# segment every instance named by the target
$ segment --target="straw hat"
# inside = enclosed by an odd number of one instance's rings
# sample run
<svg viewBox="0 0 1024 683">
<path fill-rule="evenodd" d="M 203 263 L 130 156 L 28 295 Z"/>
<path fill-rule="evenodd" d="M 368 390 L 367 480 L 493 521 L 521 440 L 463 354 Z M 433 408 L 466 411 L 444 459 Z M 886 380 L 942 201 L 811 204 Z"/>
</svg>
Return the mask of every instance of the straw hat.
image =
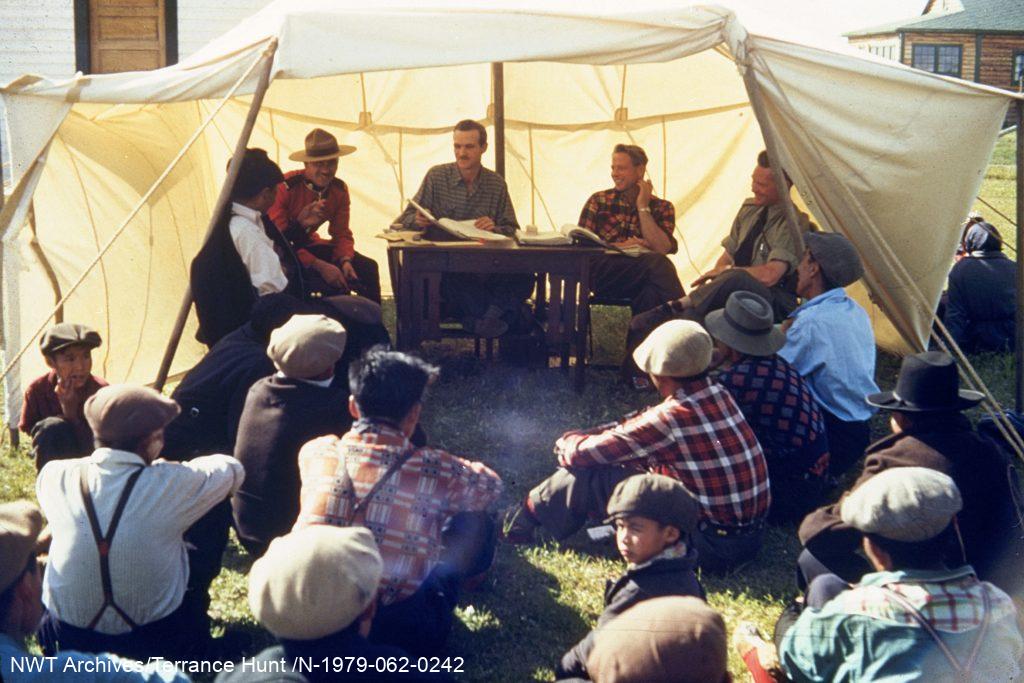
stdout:
<svg viewBox="0 0 1024 683">
<path fill-rule="evenodd" d="M 302 162 L 315 162 L 333 159 L 348 155 L 356 151 L 356 147 L 347 145 L 339 145 L 335 137 L 321 128 L 315 128 L 306 136 L 304 150 L 290 154 L 289 159 Z"/>
</svg>

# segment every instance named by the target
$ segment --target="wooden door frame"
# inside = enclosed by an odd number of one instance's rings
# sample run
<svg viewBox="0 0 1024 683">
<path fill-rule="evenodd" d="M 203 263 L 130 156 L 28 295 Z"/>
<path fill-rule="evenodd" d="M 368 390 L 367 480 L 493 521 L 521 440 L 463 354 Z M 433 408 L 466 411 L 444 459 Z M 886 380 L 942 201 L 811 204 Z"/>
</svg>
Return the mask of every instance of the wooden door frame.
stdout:
<svg viewBox="0 0 1024 683">
<path fill-rule="evenodd" d="M 92 72 L 89 0 L 74 0 L 74 17 L 75 57 L 76 69 L 87 75 Z M 164 4 L 165 38 L 165 57 L 167 66 L 178 62 L 178 29 L 177 0 L 163 0 Z"/>
</svg>

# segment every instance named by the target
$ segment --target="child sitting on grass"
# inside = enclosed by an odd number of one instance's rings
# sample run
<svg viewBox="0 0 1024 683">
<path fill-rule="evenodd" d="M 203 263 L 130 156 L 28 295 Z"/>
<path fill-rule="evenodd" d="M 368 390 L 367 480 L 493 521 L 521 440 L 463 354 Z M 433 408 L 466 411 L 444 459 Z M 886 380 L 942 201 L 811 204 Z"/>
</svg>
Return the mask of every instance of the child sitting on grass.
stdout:
<svg viewBox="0 0 1024 683">
<path fill-rule="evenodd" d="M 615 581 L 609 580 L 605 593 L 605 608 L 598 620 L 597 626 L 581 641 L 564 655 L 556 670 L 558 680 L 570 678 L 588 678 L 586 663 L 598 631 L 615 617 L 639 602 L 662 596 L 692 596 L 704 599 L 705 593 L 696 576 L 697 553 L 689 544 L 690 535 L 696 529 L 700 512 L 699 503 L 679 481 L 663 475 L 648 473 L 627 478 L 617 485 L 608 501 L 606 521 L 615 525 L 618 550 L 627 563 L 626 572 Z"/>
</svg>

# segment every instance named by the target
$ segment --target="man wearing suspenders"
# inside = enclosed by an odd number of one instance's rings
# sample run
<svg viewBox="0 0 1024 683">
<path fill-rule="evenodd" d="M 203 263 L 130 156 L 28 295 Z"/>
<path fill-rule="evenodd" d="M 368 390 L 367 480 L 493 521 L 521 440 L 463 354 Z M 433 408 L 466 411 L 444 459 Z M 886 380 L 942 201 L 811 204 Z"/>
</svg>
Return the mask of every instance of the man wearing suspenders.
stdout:
<svg viewBox="0 0 1024 683">
<path fill-rule="evenodd" d="M 201 625 L 207 623 L 194 605 L 198 597 L 185 592 L 190 570 L 183 533 L 206 512 L 236 490 L 244 478 L 244 469 L 233 457 L 219 454 L 199 457 L 185 463 L 153 462 L 163 447 L 163 428 L 180 412 L 177 404 L 149 388 L 127 385 L 114 385 L 101 389 L 85 403 L 85 415 L 95 436 L 97 448 L 90 457 L 48 463 L 37 478 L 37 497 L 52 530 L 53 539 L 43 586 L 43 601 L 49 611 L 40 630 L 40 643 L 47 654 L 67 648 L 90 652 L 111 652 L 140 659 L 152 657 L 183 658 L 202 656 L 211 638 Z"/>
</svg>

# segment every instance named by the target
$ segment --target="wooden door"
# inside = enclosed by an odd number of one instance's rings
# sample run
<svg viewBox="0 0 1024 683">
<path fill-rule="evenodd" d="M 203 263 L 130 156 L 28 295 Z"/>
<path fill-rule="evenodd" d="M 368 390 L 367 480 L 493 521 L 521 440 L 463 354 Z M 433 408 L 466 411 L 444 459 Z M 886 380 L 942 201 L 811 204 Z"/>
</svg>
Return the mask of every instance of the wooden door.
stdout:
<svg viewBox="0 0 1024 683">
<path fill-rule="evenodd" d="M 90 53 L 92 74 L 155 69 L 166 65 L 166 33 L 164 0 L 89 0 Z"/>
</svg>

